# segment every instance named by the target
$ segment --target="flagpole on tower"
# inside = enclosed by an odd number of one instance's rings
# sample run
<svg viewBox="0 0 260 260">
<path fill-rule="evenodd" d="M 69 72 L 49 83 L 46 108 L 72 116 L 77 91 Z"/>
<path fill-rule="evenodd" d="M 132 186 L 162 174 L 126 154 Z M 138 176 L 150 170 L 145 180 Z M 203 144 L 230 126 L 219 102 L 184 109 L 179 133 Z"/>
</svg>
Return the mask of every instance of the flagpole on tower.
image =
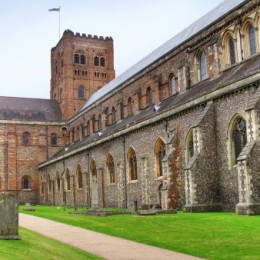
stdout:
<svg viewBox="0 0 260 260">
<path fill-rule="evenodd" d="M 61 6 L 59 6 L 59 40 L 60 38 L 60 18 Z"/>
<path fill-rule="evenodd" d="M 56 11 L 54 12 L 59 12 L 59 40 L 60 38 L 60 16 L 61 6 L 57 7 L 59 8 L 52 8 L 47 10 L 51 12 Z"/>
</svg>

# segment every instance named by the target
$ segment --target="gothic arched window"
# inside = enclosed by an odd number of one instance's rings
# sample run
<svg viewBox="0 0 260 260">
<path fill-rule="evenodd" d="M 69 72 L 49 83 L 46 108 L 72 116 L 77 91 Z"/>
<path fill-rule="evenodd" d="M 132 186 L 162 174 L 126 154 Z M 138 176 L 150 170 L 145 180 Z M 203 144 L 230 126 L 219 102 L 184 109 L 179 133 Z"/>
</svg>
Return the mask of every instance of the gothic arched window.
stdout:
<svg viewBox="0 0 260 260">
<path fill-rule="evenodd" d="M 130 180 L 137 180 L 138 176 L 137 175 L 137 161 L 135 152 L 133 148 L 129 148 L 128 155 L 129 174 Z"/>
<path fill-rule="evenodd" d="M 246 122 L 243 118 L 239 117 L 236 121 L 232 132 L 233 141 L 234 157 L 235 161 L 237 159 L 243 148 L 246 145 L 247 141 L 247 135 L 246 126 Z"/>
<path fill-rule="evenodd" d="M 56 174 L 56 183 L 57 191 L 60 192 L 60 183 L 61 179 L 60 181 L 60 176 L 58 172 Z"/>
<path fill-rule="evenodd" d="M 131 97 L 129 97 L 128 100 L 128 116 L 131 116 L 133 113 L 133 101 Z"/>
<path fill-rule="evenodd" d="M 65 175 L 67 187 L 68 192 L 71 188 L 70 185 L 70 175 L 68 170 L 66 170 L 66 175 Z"/>
<path fill-rule="evenodd" d="M 250 51 L 250 55 L 252 55 L 256 54 L 256 44 L 255 33 L 255 29 L 251 24 L 248 29 L 249 41 Z"/>
<path fill-rule="evenodd" d="M 115 167 L 113 159 L 113 157 L 109 154 L 108 158 L 107 159 L 107 170 L 109 181 L 109 183 L 115 183 Z"/>
<path fill-rule="evenodd" d="M 229 39 L 228 43 L 229 47 L 229 53 L 230 61 L 230 65 L 235 64 L 236 62 L 235 47 L 234 40 L 232 36 L 230 36 Z"/>
<path fill-rule="evenodd" d="M 83 183 L 82 179 L 83 177 L 80 165 L 78 165 L 77 170 L 77 181 L 78 187 L 80 190 L 83 186 L 83 184 L 81 183 Z"/>
<path fill-rule="evenodd" d="M 163 158 L 165 157 L 166 151 L 166 147 L 164 142 L 160 139 L 159 139 L 156 144 L 155 147 L 156 164 L 157 172 L 157 177 L 162 176 L 163 174 Z"/>
<path fill-rule="evenodd" d="M 151 106 L 153 104 L 153 100 L 152 91 L 150 87 L 148 87 L 146 92 L 146 96 L 147 106 Z"/>
<path fill-rule="evenodd" d="M 111 114 L 112 118 L 112 124 L 116 122 L 116 111 L 114 106 L 113 105 Z"/>
<path fill-rule="evenodd" d="M 206 62 L 206 57 L 204 51 L 201 51 L 199 54 L 198 59 L 199 57 L 199 66 L 200 76 L 200 80 L 202 80 L 206 79 L 207 75 Z"/>
<path fill-rule="evenodd" d="M 177 94 L 175 93 L 177 92 L 176 85 L 176 79 L 172 73 L 169 78 L 170 91 L 171 95 Z"/>
<path fill-rule="evenodd" d="M 191 129 L 187 136 L 186 143 L 186 160 L 187 162 L 193 157 L 195 152 L 194 147 L 193 131 L 192 129 Z"/>
</svg>

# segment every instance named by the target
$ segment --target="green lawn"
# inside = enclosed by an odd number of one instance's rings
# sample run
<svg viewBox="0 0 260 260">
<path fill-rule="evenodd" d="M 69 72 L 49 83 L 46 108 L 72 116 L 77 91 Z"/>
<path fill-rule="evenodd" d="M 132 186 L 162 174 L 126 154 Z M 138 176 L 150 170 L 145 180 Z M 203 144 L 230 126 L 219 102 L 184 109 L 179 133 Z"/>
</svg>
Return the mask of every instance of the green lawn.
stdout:
<svg viewBox="0 0 260 260">
<path fill-rule="evenodd" d="M 78 215 L 68 214 L 71 210 L 64 211 L 62 207 L 36 206 L 36 212 L 31 212 L 23 211 L 23 207 L 21 207 L 21 212 L 50 219 L 80 227 L 136 241 L 160 247 L 209 259 L 248 259 L 252 260 L 260 259 L 260 216 L 238 216 L 233 213 L 187 213 L 181 212 L 171 215 L 145 216 L 129 215 L 120 215 L 105 217 L 98 217 L 83 215 Z"/>
<path fill-rule="evenodd" d="M 0 260 L 24 260 L 22 259 L 30 260 L 46 260 L 44 259 L 53 260 L 58 260 L 62 259 L 71 260 L 77 259 L 78 260 L 93 260 L 102 259 L 68 245 L 59 242 L 40 235 L 36 233 L 23 228 L 19 228 L 19 233 L 22 239 L 20 240 L 0 240 Z"/>
</svg>

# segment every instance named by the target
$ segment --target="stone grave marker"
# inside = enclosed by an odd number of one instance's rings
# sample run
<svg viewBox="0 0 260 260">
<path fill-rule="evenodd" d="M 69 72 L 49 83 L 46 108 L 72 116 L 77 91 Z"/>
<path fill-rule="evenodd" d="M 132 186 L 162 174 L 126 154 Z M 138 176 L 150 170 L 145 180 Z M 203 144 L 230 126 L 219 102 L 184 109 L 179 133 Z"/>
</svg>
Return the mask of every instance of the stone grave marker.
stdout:
<svg viewBox="0 0 260 260">
<path fill-rule="evenodd" d="M 6 240 L 10 239 L 11 240 L 15 240 L 20 239 L 20 237 L 18 233 L 18 203 L 16 198 L 12 195 L 8 193 L 1 193 L 0 196 L 0 240 Z"/>
</svg>

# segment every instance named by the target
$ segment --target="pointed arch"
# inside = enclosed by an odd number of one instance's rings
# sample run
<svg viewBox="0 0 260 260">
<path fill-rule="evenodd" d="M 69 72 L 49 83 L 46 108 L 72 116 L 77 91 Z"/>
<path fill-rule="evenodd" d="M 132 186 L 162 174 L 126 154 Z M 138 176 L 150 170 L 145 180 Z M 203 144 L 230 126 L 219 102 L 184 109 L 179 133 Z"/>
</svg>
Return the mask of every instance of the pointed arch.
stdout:
<svg viewBox="0 0 260 260">
<path fill-rule="evenodd" d="M 242 27 L 243 41 L 243 46 L 245 54 L 246 59 L 247 58 L 257 53 L 257 32 L 255 28 L 254 20 L 251 18 L 250 18 L 245 21 L 244 22 Z"/>
<path fill-rule="evenodd" d="M 92 158 L 90 165 L 90 170 L 93 177 L 95 175 L 96 177 L 97 173 L 96 164 L 94 160 Z"/>
<path fill-rule="evenodd" d="M 151 106 L 153 103 L 153 98 L 152 91 L 151 87 L 148 87 L 146 91 L 146 101 L 147 107 Z"/>
<path fill-rule="evenodd" d="M 231 167 L 237 163 L 237 159 L 247 142 L 247 122 L 246 117 L 240 114 L 236 114 L 231 120 L 229 125 L 228 132 L 228 145 L 229 163 L 230 167 Z"/>
<path fill-rule="evenodd" d="M 223 46 L 225 61 L 224 59 L 225 65 L 225 66 L 229 66 L 235 64 L 237 61 L 237 45 L 236 47 L 237 42 L 235 37 L 233 36 L 235 35 L 233 31 L 229 30 L 223 35 L 222 40 L 222 48 Z"/>
<path fill-rule="evenodd" d="M 68 169 L 66 169 L 65 174 L 66 186 L 66 190 L 69 191 L 71 190 L 70 175 L 70 173 Z"/>
<path fill-rule="evenodd" d="M 127 155 L 128 167 L 129 177 L 130 181 L 135 180 L 139 179 L 138 178 L 137 167 L 137 161 L 136 154 L 135 150 L 131 147 L 128 150 Z"/>
<path fill-rule="evenodd" d="M 59 172 L 57 170 L 56 175 L 56 179 L 55 177 L 56 181 L 56 188 L 59 193 L 61 191 L 60 187 L 61 187 L 60 183 L 61 185 L 61 181 Z"/>
<path fill-rule="evenodd" d="M 157 178 L 161 176 L 163 176 L 163 160 L 165 156 L 166 152 L 166 145 L 164 140 L 161 137 L 156 141 L 154 150 L 156 166 L 156 172 Z"/>
<path fill-rule="evenodd" d="M 195 154 L 194 141 L 193 128 L 189 130 L 187 134 L 185 143 L 186 149 L 186 163 L 190 162 L 189 161 L 194 155 Z"/>
<path fill-rule="evenodd" d="M 115 166 L 113 158 L 111 154 L 110 153 L 107 157 L 106 164 L 107 172 L 108 180 L 110 181 L 108 181 L 110 184 L 115 183 Z"/>
<path fill-rule="evenodd" d="M 78 163 L 76 173 L 77 181 L 77 185 L 78 189 L 82 189 L 83 187 L 83 176 L 81 168 L 81 165 L 79 164 Z"/>
</svg>

